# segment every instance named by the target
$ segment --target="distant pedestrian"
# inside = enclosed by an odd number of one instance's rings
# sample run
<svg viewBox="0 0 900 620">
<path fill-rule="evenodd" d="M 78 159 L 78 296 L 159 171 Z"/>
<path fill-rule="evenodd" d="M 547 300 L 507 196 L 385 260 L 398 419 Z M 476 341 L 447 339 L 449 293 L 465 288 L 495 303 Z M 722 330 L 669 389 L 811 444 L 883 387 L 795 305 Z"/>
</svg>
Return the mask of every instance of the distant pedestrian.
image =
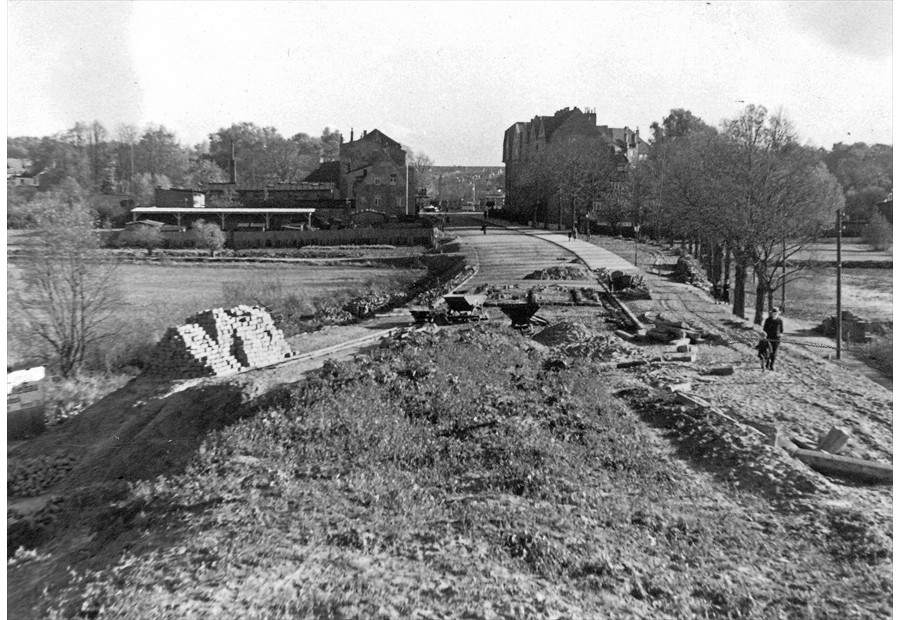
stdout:
<svg viewBox="0 0 900 620">
<path fill-rule="evenodd" d="M 484 222 L 481 228 L 484 235 L 486 235 L 487 228 L 487 224 L 488 223 Z"/>
<path fill-rule="evenodd" d="M 721 298 L 723 303 L 726 304 L 730 303 L 730 286 L 729 282 L 725 281 L 722 286 Z"/>
<path fill-rule="evenodd" d="M 568 234 L 568 240 L 571 241 L 573 237 L 573 234 L 571 229 L 569 229 Z"/>
<path fill-rule="evenodd" d="M 572 230 L 572 235 L 573 239 L 577 240 L 578 236 L 578 232 L 576 227 L 575 229 L 574 226 Z"/>
<path fill-rule="evenodd" d="M 712 295 L 714 299 L 715 304 L 719 304 L 722 300 L 723 291 L 722 287 L 719 283 L 715 283 L 712 287 Z"/>
<path fill-rule="evenodd" d="M 774 307 L 770 312 L 769 317 L 764 321 L 763 328 L 767 339 L 772 346 L 772 350 L 768 362 L 767 368 L 774 371 L 774 364 L 778 348 L 780 344 L 780 339 L 784 329 L 783 322 L 780 316 L 780 308 Z"/>
</svg>

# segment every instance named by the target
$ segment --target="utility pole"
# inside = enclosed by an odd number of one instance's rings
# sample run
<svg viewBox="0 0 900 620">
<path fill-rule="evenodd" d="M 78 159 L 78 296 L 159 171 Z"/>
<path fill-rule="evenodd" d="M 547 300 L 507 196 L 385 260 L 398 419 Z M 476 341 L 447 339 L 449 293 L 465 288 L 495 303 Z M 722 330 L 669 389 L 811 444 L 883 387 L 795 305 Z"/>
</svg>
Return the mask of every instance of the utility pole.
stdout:
<svg viewBox="0 0 900 620">
<path fill-rule="evenodd" d="M 841 247 L 842 233 L 841 229 L 842 225 L 842 210 L 838 208 L 836 216 L 837 249 L 836 258 L 836 308 L 837 312 L 836 319 L 836 359 L 841 360 L 842 332 L 841 299 Z"/>
<path fill-rule="evenodd" d="M 405 206 L 405 210 L 407 217 L 409 214 L 409 206 L 408 202 L 409 194 L 409 165 L 410 164 L 406 163 L 406 189 Z"/>
<path fill-rule="evenodd" d="M 782 245 L 782 260 L 781 264 L 782 268 L 782 275 L 781 298 L 781 310 L 782 314 L 785 313 L 786 295 L 786 242 L 783 238 Z"/>
</svg>

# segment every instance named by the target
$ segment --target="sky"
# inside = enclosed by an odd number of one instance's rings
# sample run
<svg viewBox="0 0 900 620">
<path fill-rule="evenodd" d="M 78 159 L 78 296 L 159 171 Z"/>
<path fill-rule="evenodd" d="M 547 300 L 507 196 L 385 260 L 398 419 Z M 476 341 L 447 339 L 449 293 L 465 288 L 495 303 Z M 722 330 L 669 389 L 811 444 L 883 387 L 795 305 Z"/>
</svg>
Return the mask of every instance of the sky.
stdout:
<svg viewBox="0 0 900 620">
<path fill-rule="evenodd" d="M 892 143 L 892 7 L 890 2 L 600 2 L 191 2 L 134 1 L 7 2 L 7 136 L 52 135 L 82 121 L 100 120 L 113 134 L 120 124 L 165 125 L 186 145 L 197 144 L 222 127 L 243 121 L 277 128 L 286 138 L 301 132 L 316 136 L 327 126 L 348 135 L 376 128 L 441 165 L 501 165 L 503 131 L 514 123 L 568 107 L 595 108 L 599 125 L 639 127 L 642 137 L 673 108 L 684 108 L 716 127 L 751 103 L 784 112 L 807 144 L 829 148 L 836 142 Z"/>
</svg>

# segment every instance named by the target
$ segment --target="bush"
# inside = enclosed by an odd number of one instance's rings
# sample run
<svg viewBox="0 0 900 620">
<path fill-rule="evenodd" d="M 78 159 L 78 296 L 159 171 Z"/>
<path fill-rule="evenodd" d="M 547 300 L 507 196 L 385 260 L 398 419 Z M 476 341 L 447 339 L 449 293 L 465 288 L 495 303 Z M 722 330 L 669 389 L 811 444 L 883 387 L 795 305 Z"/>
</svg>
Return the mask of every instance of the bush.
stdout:
<svg viewBox="0 0 900 620">
<path fill-rule="evenodd" d="M 881 213 L 876 212 L 871 219 L 863 232 L 863 238 L 867 244 L 871 245 L 873 249 L 880 251 L 887 250 L 892 247 L 892 226 Z"/>
</svg>

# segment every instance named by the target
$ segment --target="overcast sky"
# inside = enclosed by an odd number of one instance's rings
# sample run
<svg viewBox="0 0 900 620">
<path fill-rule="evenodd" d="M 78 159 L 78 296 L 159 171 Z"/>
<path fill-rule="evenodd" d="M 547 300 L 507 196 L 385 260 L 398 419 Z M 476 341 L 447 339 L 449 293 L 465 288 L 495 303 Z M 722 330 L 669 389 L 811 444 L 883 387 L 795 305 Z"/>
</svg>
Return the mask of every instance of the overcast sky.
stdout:
<svg viewBox="0 0 900 620">
<path fill-rule="evenodd" d="M 782 109 L 808 143 L 829 148 L 835 142 L 892 143 L 892 11 L 891 2 L 474 2 L 366 3 L 242 2 L 12 2 L 8 2 L 8 135 L 49 135 L 83 121 L 99 120 L 112 131 L 121 123 L 166 125 L 185 144 L 196 144 L 218 129 L 242 121 L 274 126 L 287 138 L 301 131 L 317 136 L 326 125 L 345 133 L 376 128 L 414 149 L 428 153 L 438 165 L 501 165 L 502 132 L 512 124 L 567 107 L 595 108 L 599 124 L 636 127 L 649 137 L 649 125 L 677 107 L 686 108 L 713 125 L 736 115 L 747 102 Z"/>
</svg>

